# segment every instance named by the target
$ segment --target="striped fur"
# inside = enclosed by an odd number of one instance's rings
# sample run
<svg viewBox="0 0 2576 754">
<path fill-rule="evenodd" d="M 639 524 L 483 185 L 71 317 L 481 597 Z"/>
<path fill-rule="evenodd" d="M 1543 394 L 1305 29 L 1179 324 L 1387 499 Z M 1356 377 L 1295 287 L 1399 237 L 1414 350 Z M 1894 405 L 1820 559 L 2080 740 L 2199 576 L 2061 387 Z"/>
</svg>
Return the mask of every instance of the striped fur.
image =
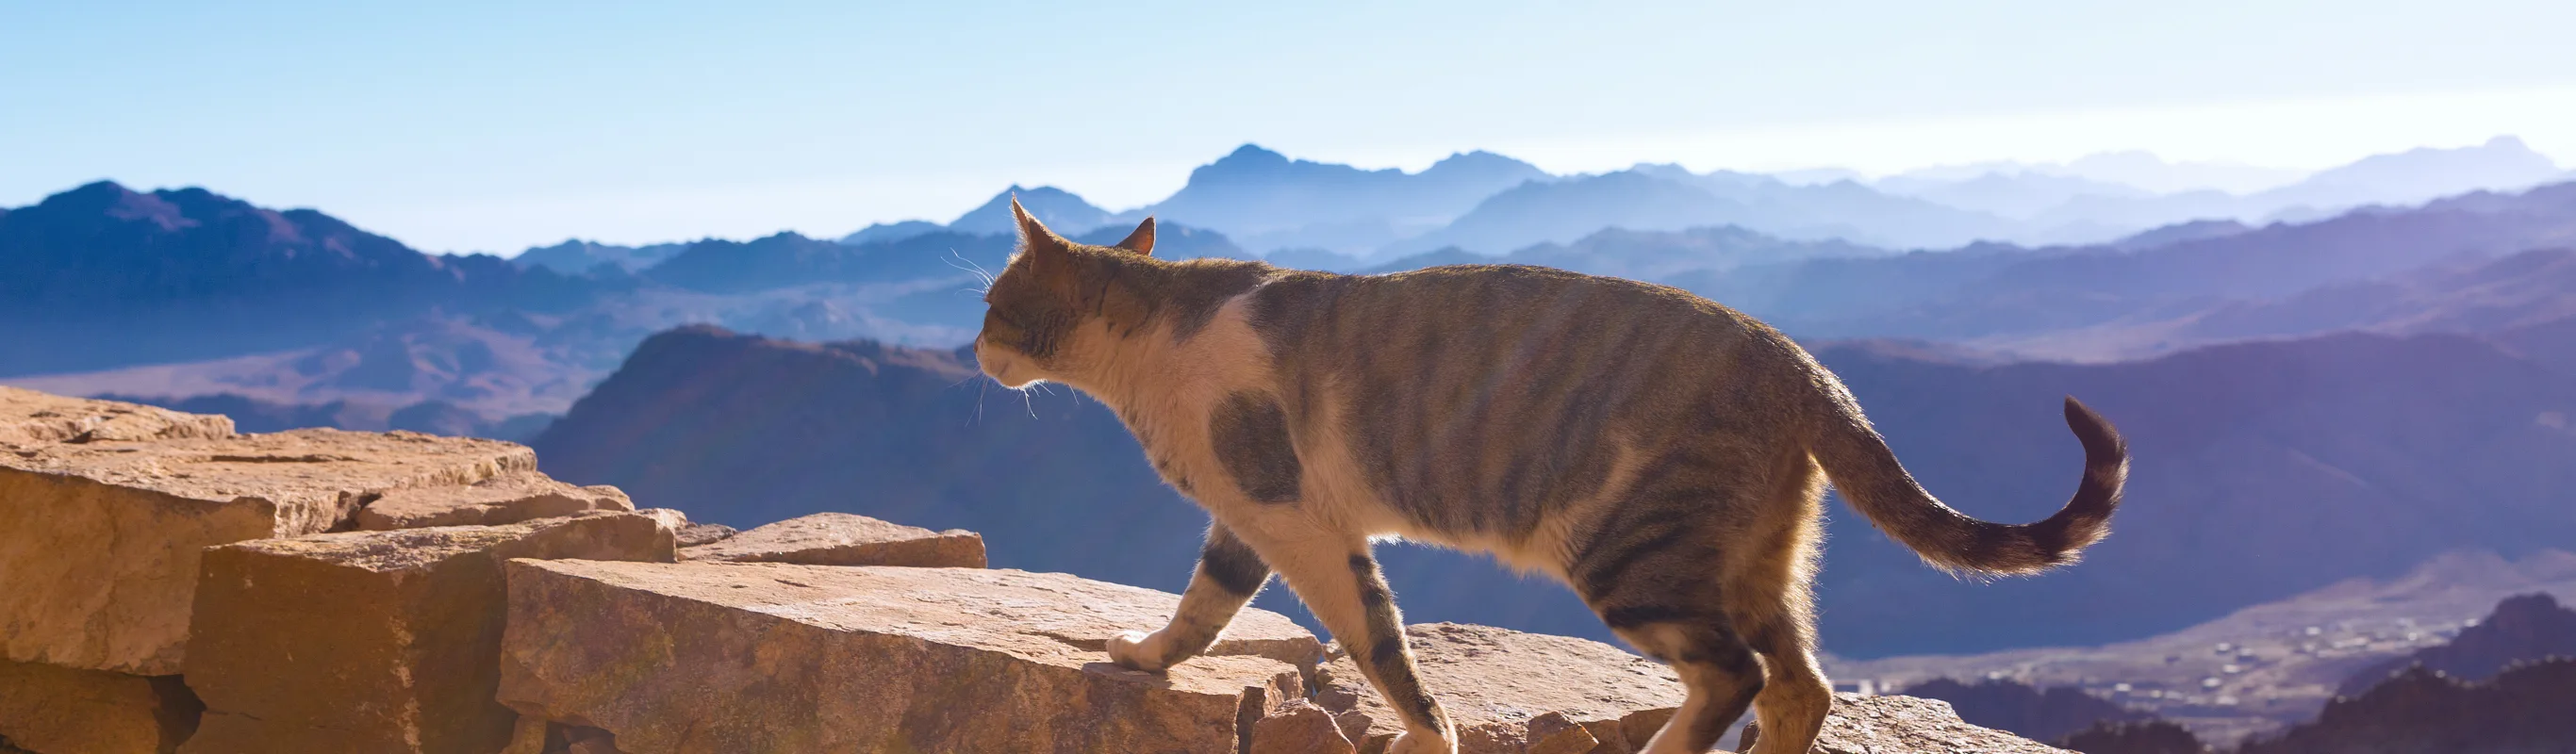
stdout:
<svg viewBox="0 0 2576 754">
<path fill-rule="evenodd" d="M 1162 668 L 1201 652 L 1274 570 L 1303 599 L 1405 721 L 1396 753 L 1454 751 L 1453 724 L 1421 682 L 1369 541 L 1390 536 L 1492 554 L 1513 567 L 1565 580 L 1630 645 L 1675 667 L 1692 691 L 1683 710 L 1644 750 L 1658 754 L 1705 751 L 1750 706 L 1761 719 L 1761 754 L 1806 751 L 1832 700 L 1816 664 L 1811 599 L 1823 483 L 1829 478 L 1866 517 L 1933 564 L 1952 571 L 2018 575 L 2068 563 L 2105 533 L 2126 471 L 2126 450 L 2108 422 L 2069 398 L 2066 413 L 2088 456 L 2079 492 L 2059 513 L 2033 525 L 2000 525 L 1968 518 L 1931 497 L 1904 471 L 1839 381 L 1784 335 L 1727 308 L 1669 287 L 1527 266 L 1458 266 L 1379 276 L 1328 275 L 1231 260 L 1154 260 L 1151 219 L 1117 247 L 1073 245 L 1020 213 L 1024 249 L 994 282 L 976 352 L 985 373 L 1013 388 L 1044 380 L 1075 386 L 1112 407 L 1136 434 L 1158 472 L 1214 518 L 1200 568 L 1168 627 L 1112 638 L 1110 655 L 1128 667 Z"/>
</svg>

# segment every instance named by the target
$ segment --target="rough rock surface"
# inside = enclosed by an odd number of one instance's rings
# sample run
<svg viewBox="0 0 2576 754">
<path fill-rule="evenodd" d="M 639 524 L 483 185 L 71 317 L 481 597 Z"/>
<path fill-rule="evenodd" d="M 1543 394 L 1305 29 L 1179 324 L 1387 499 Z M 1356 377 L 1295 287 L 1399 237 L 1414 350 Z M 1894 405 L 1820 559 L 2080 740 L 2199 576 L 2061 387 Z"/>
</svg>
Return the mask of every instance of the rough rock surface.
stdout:
<svg viewBox="0 0 2576 754">
<path fill-rule="evenodd" d="M 1161 674 L 1127 671 L 1110 664 L 1101 646 L 1116 631 L 1159 626 L 1178 602 L 1174 595 L 1066 576 L 1003 570 L 682 562 L 674 565 L 518 560 L 509 564 L 510 617 L 503 655 L 500 700 L 527 716 L 596 726 L 614 734 L 617 747 L 636 754 L 695 752 L 934 751 L 947 752 L 1231 752 L 1269 708 L 1301 696 L 1299 662 L 1312 663 L 1322 648 L 1310 634 L 1277 614 L 1247 609 L 1215 651 Z"/>
<path fill-rule="evenodd" d="M 194 754 L 300 751 L 394 752 L 491 752 L 508 743 L 517 716 L 494 701 L 505 610 L 504 561 L 515 557 L 671 561 L 675 553 L 672 535 L 656 518 L 632 513 L 601 512 L 514 524 L 326 534 L 240 543 L 207 551 L 185 667 L 187 681 L 208 704 L 201 729 L 182 750 Z"/>
<path fill-rule="evenodd" d="M 984 568 L 987 564 L 984 545 L 980 535 L 962 530 L 939 532 L 852 514 L 824 512 L 761 526 L 710 544 L 687 548 L 682 559 L 733 562 L 771 562 L 816 565 Z"/>
<path fill-rule="evenodd" d="M 21 449 L 40 444 L 223 438 L 235 435 L 233 420 L 223 416 L 186 413 L 137 404 L 66 397 L 0 385 L 0 448 Z"/>
<path fill-rule="evenodd" d="M 564 516 L 590 511 L 634 511 L 634 506 L 625 494 L 614 487 L 598 486 L 581 487 L 558 481 L 532 471 L 497 476 L 471 485 L 412 488 L 389 491 L 360 510 L 355 517 L 358 530 L 390 530 L 440 526 L 509 524 L 541 518 Z"/>
<path fill-rule="evenodd" d="M 737 529 L 726 525 L 709 523 L 688 523 L 675 530 L 679 546 L 686 548 L 715 543 L 739 534 Z"/>
<path fill-rule="evenodd" d="M 1439 699 L 1459 729 L 1460 754 L 1518 754 L 1565 751 L 1577 754 L 1622 754 L 1642 745 L 1682 702 L 1687 692 L 1669 668 L 1600 642 L 1473 625 L 1439 623 L 1408 626 L 1407 634 L 1427 688 Z M 1329 661 L 1317 674 L 1315 702 L 1336 717 L 1344 734 L 1363 752 L 1381 752 L 1404 728 L 1346 655 Z"/>
<path fill-rule="evenodd" d="M 162 754 L 173 750 L 195 730 L 201 704 L 178 677 L 145 677 L 0 660 L 0 741 L 48 754 Z"/>
<path fill-rule="evenodd" d="M 1356 749 L 1341 731 L 1330 713 L 1304 700 L 1298 700 L 1279 709 L 1258 721 L 1255 725 L 1248 754 L 1356 754 Z"/>
<path fill-rule="evenodd" d="M 1975 752 L 1979 754 L 2064 754 L 2065 750 L 2051 747 L 2005 732 L 1972 725 L 1961 721 L 1947 702 L 1904 696 L 1864 696 L 1839 692 L 1814 750 L 1828 754 L 1949 754 L 1955 752 Z M 1746 727 L 1739 750 L 1750 750 L 1760 734 L 1758 725 Z"/>
<path fill-rule="evenodd" d="M 473 483 L 503 473 L 534 469 L 533 451 L 511 443 L 404 433 L 379 434 L 318 430 L 211 438 L 215 425 L 163 418 L 92 423 L 90 441 L 23 444 L 0 449 L 0 571 L 11 583 L 0 591 L 0 658 L 148 675 L 178 673 L 201 548 L 246 540 L 322 532 L 339 526 L 364 503 L 389 490 Z M 180 437 L 137 442 L 96 438 L 100 428 L 118 428 L 121 436 L 158 433 Z"/>
</svg>

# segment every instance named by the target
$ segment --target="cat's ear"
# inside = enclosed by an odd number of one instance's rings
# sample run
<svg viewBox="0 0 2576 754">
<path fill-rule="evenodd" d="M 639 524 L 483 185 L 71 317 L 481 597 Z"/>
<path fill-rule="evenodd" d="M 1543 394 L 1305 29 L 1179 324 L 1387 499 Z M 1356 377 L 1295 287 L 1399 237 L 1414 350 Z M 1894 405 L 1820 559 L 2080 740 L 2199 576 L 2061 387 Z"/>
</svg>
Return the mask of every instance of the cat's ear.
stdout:
<svg viewBox="0 0 2576 754">
<path fill-rule="evenodd" d="M 1150 256 L 1156 239 L 1156 221 L 1150 215 L 1125 239 L 1115 244 L 1116 248 L 1127 250 L 1143 256 Z"/>
<path fill-rule="evenodd" d="M 1011 208 L 1017 224 L 1023 247 L 1034 261 L 1050 264 L 1063 260 L 1071 253 L 1070 242 L 1054 233 L 1026 211 L 1014 196 L 1011 201 Z"/>
</svg>

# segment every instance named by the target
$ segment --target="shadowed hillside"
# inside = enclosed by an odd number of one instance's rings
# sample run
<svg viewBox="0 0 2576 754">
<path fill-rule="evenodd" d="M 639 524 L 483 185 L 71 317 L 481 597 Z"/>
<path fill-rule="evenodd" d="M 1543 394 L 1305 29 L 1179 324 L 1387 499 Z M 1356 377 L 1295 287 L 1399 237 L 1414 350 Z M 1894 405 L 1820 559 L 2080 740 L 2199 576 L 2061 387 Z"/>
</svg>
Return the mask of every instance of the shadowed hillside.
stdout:
<svg viewBox="0 0 2576 754">
<path fill-rule="evenodd" d="M 512 307 L 560 310 L 590 300 L 596 285 L 547 270 L 521 268 L 493 256 L 430 256 L 313 210 L 269 210 L 197 188 L 141 193 L 101 181 L 49 197 L 39 204 L 0 214 L 0 327 L 14 334 L 0 341 L 0 376 L 78 370 L 145 362 L 172 362 L 302 346 L 363 331 L 377 324 L 440 311 L 470 312 Z"/>
</svg>

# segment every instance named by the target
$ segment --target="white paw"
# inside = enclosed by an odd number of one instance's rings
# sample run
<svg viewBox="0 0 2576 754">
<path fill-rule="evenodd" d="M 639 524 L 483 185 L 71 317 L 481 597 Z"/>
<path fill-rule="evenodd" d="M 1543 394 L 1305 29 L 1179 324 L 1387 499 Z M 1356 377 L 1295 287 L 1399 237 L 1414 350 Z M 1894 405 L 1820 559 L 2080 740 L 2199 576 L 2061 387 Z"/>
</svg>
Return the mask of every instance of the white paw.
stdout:
<svg viewBox="0 0 2576 754">
<path fill-rule="evenodd" d="M 1457 754 L 1457 745 L 1453 742 L 1437 734 L 1421 731 L 1408 731 L 1395 739 L 1387 750 L 1387 754 Z"/>
<path fill-rule="evenodd" d="M 1164 669 L 1163 655 L 1155 636 L 1135 631 L 1124 631 L 1109 638 L 1106 643 L 1106 650 L 1113 663 L 1126 668 L 1144 671 L 1158 671 Z"/>
</svg>

